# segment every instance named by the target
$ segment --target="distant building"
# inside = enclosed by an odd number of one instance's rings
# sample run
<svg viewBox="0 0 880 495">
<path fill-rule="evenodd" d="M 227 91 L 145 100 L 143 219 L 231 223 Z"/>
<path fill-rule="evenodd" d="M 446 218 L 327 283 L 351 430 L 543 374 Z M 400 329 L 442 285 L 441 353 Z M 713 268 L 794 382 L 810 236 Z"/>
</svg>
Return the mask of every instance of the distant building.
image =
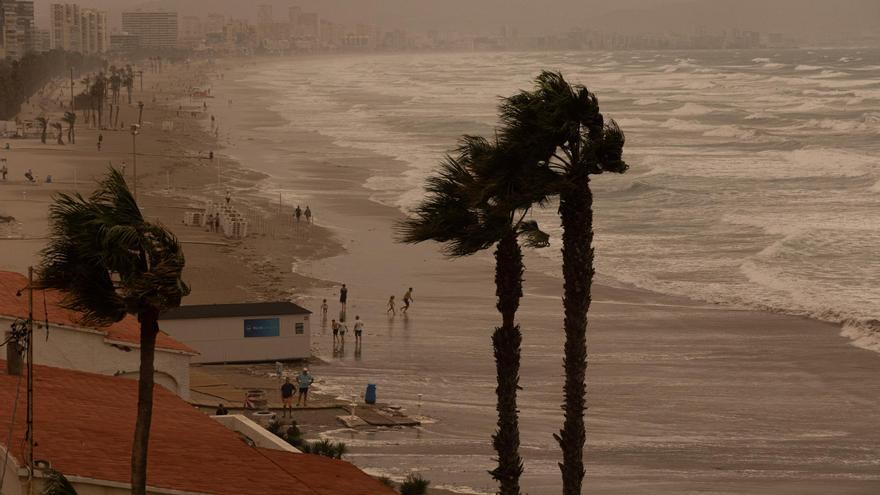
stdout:
<svg viewBox="0 0 880 495">
<path fill-rule="evenodd" d="M 34 3 L 30 0 L 0 0 L 0 58 L 7 58 L 19 59 L 25 54 L 35 49 Z"/>
<path fill-rule="evenodd" d="M 110 34 L 110 51 L 117 53 L 128 53 L 139 48 L 141 44 L 138 36 L 126 33 Z"/>
<path fill-rule="evenodd" d="M 99 54 L 107 52 L 110 48 L 108 17 L 108 12 L 94 9 L 83 8 L 75 4 L 54 4 L 50 5 L 51 35 L 52 48 L 87 54 Z"/>
<path fill-rule="evenodd" d="M 203 27 L 205 33 L 222 33 L 226 24 L 226 19 L 224 15 L 215 13 L 210 13 L 207 17 Z"/>
<path fill-rule="evenodd" d="M 82 315 L 61 307 L 61 293 L 54 291 L 34 291 L 34 307 L 39 309 L 34 328 L 36 343 L 34 353 L 36 363 L 102 374 L 137 378 L 139 370 L 140 329 L 136 319 L 130 316 L 119 322 L 106 327 L 93 327 L 79 323 Z M 156 343 L 155 364 L 155 382 L 184 398 L 189 398 L 189 370 L 190 360 L 197 352 L 164 333 L 160 333 Z M 21 291 L 27 284 L 27 278 L 20 274 L 2 271 L 0 275 L 0 326 L 5 334 L 15 320 L 27 318 L 28 313 L 28 303 L 26 291 Z"/>
<path fill-rule="evenodd" d="M 181 18 L 179 30 L 180 40 L 180 46 L 190 48 L 198 46 L 204 38 L 204 32 L 203 25 L 200 18 L 196 16 L 185 16 Z"/>
<path fill-rule="evenodd" d="M 311 356 L 309 319 L 310 311 L 290 302 L 257 303 L 183 306 L 168 310 L 160 316 L 161 327 L 176 339 L 198 351 L 200 355 L 194 356 L 193 362 L 209 363 L 257 361 L 270 361 L 307 358 Z"/>
<path fill-rule="evenodd" d="M 299 17 L 297 25 L 297 32 L 298 36 L 316 39 L 320 39 L 320 19 L 318 13 L 302 13 Z"/>
<path fill-rule="evenodd" d="M 61 471 L 79 494 L 125 495 L 131 493 L 130 455 L 137 412 L 138 384 L 129 380 L 44 366 L 34 366 L 33 432 L 35 469 L 33 490 L 28 490 L 26 395 L 22 376 L 7 374 L 5 361 L 0 361 L 0 420 L 4 431 L 0 439 L 0 452 L 8 454 L 2 463 L 3 495 L 42 493 L 46 466 Z M 397 492 L 347 462 L 322 456 L 294 452 L 264 429 L 250 422 L 232 423 L 236 417 L 223 416 L 216 420 L 158 386 L 153 395 L 153 411 L 149 447 L 149 474 L 146 492 L 151 495 L 230 495 L 253 494 L 342 495 L 393 495 Z"/>
<path fill-rule="evenodd" d="M 177 48 L 178 36 L 178 16 L 176 12 L 153 12 L 135 11 L 122 13 L 122 30 L 128 34 L 138 36 L 141 48 Z"/>
</svg>

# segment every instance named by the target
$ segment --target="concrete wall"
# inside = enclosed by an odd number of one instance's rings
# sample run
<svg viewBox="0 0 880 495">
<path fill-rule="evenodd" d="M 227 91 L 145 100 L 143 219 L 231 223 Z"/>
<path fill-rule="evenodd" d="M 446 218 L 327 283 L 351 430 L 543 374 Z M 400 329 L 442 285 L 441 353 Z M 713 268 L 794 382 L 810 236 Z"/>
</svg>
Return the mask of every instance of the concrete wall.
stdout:
<svg viewBox="0 0 880 495">
<path fill-rule="evenodd" d="M 252 420 L 243 415 L 231 414 L 230 415 L 212 416 L 211 417 L 231 430 L 243 435 L 252 441 L 257 447 L 294 453 L 301 453 L 300 451 L 276 435 L 270 432 Z"/>
<path fill-rule="evenodd" d="M 71 329 L 50 324 L 47 340 L 45 327 L 34 322 L 34 349 L 35 363 L 62 368 L 90 372 L 107 375 L 117 375 L 137 379 L 139 372 L 140 355 L 139 347 L 123 344 L 115 344 L 107 342 L 103 333 L 86 329 Z M 155 356 L 155 381 L 185 400 L 189 399 L 190 391 L 189 368 L 191 355 L 157 348 Z M 8 329 L 13 320 L 0 316 L 0 329 Z"/>
<path fill-rule="evenodd" d="M 193 362 L 209 363 L 252 361 L 267 361 L 308 358 L 311 354 L 310 345 L 310 328 L 308 315 L 293 315 L 279 316 L 267 315 L 256 317 L 250 317 L 161 320 L 161 328 L 175 339 L 198 351 L 201 355 L 193 356 Z M 244 319 L 268 319 L 280 318 L 280 335 L 276 337 L 244 337 Z M 294 328 L 297 323 L 303 324 L 303 333 L 297 335 Z"/>
</svg>

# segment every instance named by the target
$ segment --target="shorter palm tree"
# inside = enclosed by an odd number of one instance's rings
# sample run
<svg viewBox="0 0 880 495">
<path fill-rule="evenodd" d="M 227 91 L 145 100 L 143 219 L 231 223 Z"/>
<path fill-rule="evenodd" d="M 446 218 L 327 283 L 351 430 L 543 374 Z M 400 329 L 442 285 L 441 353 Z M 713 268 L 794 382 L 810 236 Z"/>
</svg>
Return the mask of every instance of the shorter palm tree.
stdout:
<svg viewBox="0 0 880 495">
<path fill-rule="evenodd" d="M 41 131 L 41 143 L 44 144 L 46 143 L 48 126 L 49 126 L 49 119 L 43 116 L 36 117 L 36 122 L 40 125 Z"/>
<path fill-rule="evenodd" d="M 403 222 L 398 228 L 401 242 L 416 243 L 430 240 L 445 243 L 444 252 L 451 257 L 467 256 L 495 245 L 497 310 L 502 314 L 502 325 L 496 328 L 492 338 L 497 374 L 497 429 L 493 437 L 493 445 L 498 455 L 498 466 L 490 472 L 499 485 L 501 495 L 520 495 L 519 479 L 523 470 L 523 463 L 519 453 L 519 440 L 517 398 L 522 334 L 514 319 L 522 293 L 522 277 L 524 270 L 520 241 L 531 248 L 548 246 L 548 236 L 539 229 L 537 222 L 524 220 L 534 203 L 541 203 L 540 183 L 525 176 L 513 148 L 490 143 L 482 137 L 464 136 L 456 157 L 447 156 L 438 174 L 429 179 L 426 188 L 429 196 L 416 208 L 413 217 Z"/>
<path fill-rule="evenodd" d="M 61 145 L 65 144 L 63 140 L 63 127 L 61 123 L 57 122 L 53 122 L 52 125 L 53 129 L 55 129 L 57 137 L 57 144 Z"/>
<path fill-rule="evenodd" d="M 62 121 L 68 124 L 68 133 L 67 131 L 68 142 L 75 145 L 75 127 L 77 116 L 74 111 L 66 111 L 62 119 Z"/>
</svg>

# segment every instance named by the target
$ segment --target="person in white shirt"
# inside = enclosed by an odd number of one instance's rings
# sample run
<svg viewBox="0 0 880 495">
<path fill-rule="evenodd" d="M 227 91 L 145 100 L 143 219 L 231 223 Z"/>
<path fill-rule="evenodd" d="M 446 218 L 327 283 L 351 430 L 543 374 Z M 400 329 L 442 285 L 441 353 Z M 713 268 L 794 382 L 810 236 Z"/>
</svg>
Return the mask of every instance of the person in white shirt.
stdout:
<svg viewBox="0 0 880 495">
<path fill-rule="evenodd" d="M 359 316 L 356 316 L 354 327 L 354 331 L 356 340 L 356 344 L 360 344 L 364 325 L 363 321 L 360 320 Z"/>
</svg>

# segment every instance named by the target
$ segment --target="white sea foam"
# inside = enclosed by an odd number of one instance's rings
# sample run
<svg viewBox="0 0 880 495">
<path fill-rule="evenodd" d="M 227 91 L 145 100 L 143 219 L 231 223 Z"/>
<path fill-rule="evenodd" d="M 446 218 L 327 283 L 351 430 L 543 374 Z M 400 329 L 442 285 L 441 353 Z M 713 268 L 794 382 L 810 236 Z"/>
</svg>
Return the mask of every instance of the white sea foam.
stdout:
<svg viewBox="0 0 880 495">
<path fill-rule="evenodd" d="M 823 68 L 819 66 L 818 66 L 803 64 L 801 64 L 796 66 L 794 70 L 797 71 L 813 71 L 820 70 Z"/>
<path fill-rule="evenodd" d="M 633 101 L 633 104 L 639 106 L 646 106 L 657 105 L 665 103 L 664 101 L 656 98 L 640 98 Z"/>
<path fill-rule="evenodd" d="M 844 320 L 841 332 L 841 336 L 849 338 L 854 346 L 871 351 L 880 353 L 880 320 L 871 319 L 873 320 Z"/>
<path fill-rule="evenodd" d="M 767 63 L 771 62 L 771 59 L 769 58 L 754 58 L 753 57 L 752 62 L 757 63 Z"/>
<path fill-rule="evenodd" d="M 696 103 L 685 103 L 683 106 L 669 112 L 670 115 L 681 116 L 694 116 L 705 115 L 713 112 L 715 109 Z"/>
</svg>

